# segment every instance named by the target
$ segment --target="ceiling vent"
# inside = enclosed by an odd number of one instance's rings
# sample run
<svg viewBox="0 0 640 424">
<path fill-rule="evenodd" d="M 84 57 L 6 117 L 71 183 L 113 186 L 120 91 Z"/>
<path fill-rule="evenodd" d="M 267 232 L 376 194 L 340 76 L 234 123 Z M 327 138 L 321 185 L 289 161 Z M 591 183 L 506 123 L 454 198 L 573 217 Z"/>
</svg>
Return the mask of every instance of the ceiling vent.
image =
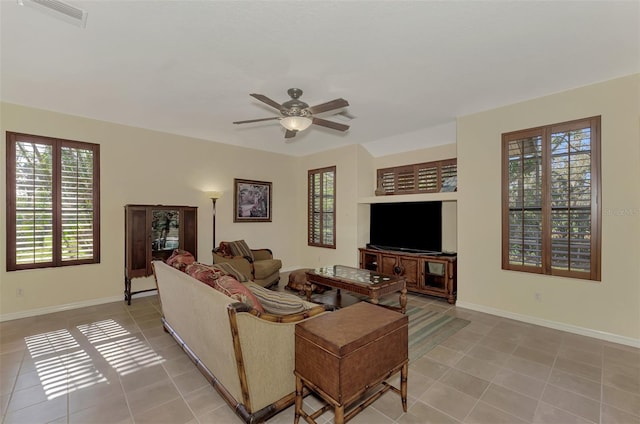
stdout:
<svg viewBox="0 0 640 424">
<path fill-rule="evenodd" d="M 17 4 L 24 6 L 31 6 L 49 15 L 65 21 L 81 28 L 85 28 L 88 12 L 79 8 L 58 0 L 17 0 Z"/>
</svg>

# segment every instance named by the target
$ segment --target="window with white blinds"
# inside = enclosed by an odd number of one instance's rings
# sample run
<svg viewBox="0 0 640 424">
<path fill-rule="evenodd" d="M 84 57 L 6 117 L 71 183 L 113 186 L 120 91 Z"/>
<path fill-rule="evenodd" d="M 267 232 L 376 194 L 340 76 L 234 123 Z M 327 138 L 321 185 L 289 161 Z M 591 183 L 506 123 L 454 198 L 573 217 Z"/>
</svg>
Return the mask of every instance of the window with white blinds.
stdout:
<svg viewBox="0 0 640 424">
<path fill-rule="evenodd" d="M 7 132 L 7 270 L 13 270 L 93 263 L 99 263 L 99 145 L 81 142 Z"/>
<path fill-rule="evenodd" d="M 502 265 L 504 269 L 595 280 L 600 281 L 601 218 L 600 187 L 600 116 L 570 122 L 503 134 L 503 192 Z"/>
<path fill-rule="evenodd" d="M 336 166 L 311 170 L 308 171 L 308 245 L 313 246 L 331 248 L 336 248 L 335 232 L 336 224 L 335 200 L 336 186 Z"/>
</svg>

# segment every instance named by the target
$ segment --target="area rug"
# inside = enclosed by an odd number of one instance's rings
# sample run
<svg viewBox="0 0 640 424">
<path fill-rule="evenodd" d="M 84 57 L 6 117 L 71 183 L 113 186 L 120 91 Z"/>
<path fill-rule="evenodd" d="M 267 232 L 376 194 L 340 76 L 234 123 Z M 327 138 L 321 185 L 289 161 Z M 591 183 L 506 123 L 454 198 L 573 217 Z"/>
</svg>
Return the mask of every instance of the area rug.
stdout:
<svg viewBox="0 0 640 424">
<path fill-rule="evenodd" d="M 422 307 L 408 306 L 406 312 L 409 319 L 409 357 L 410 361 L 415 361 L 434 348 L 442 342 L 470 323 L 470 321 L 441 313 L 436 311 L 426 309 Z M 381 304 L 388 304 L 393 306 L 397 306 L 397 299 L 390 296 L 380 301 Z"/>
<path fill-rule="evenodd" d="M 407 307 L 407 313 L 409 320 L 409 357 L 410 361 L 415 361 L 434 348 L 442 342 L 470 323 L 470 321 L 434 311 L 416 307 Z"/>
</svg>

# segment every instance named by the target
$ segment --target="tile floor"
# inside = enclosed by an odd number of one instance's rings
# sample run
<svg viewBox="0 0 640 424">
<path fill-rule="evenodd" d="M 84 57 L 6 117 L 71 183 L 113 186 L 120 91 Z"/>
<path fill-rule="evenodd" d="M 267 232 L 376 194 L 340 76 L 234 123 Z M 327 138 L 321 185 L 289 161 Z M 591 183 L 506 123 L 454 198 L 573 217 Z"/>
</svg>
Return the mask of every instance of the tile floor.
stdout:
<svg viewBox="0 0 640 424">
<path fill-rule="evenodd" d="M 409 412 L 403 413 L 398 396 L 389 392 L 352 420 L 353 424 L 496 423 L 640 423 L 640 349 L 624 346 L 450 306 L 445 302 L 429 297 L 409 295 L 409 304 L 438 310 L 470 320 L 470 324 L 427 354 L 409 365 Z M 119 302 L 0 323 L 0 411 L 3 423 L 201 423 L 232 424 L 241 422 L 200 374 L 182 351 L 162 329 L 157 296 L 134 298 L 131 306 Z M 293 422 L 293 409 L 289 408 L 269 420 L 269 424 Z M 307 411 L 320 404 L 310 395 L 305 401 Z M 320 417 L 319 423 L 333 422 L 329 412 Z"/>
</svg>

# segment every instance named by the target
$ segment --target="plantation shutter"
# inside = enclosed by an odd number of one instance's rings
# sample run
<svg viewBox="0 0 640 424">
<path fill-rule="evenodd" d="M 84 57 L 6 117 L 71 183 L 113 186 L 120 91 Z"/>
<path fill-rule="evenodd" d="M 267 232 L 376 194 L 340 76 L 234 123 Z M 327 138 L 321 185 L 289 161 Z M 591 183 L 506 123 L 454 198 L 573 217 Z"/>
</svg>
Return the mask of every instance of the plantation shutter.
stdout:
<svg viewBox="0 0 640 424">
<path fill-rule="evenodd" d="M 62 147 L 61 152 L 62 173 L 61 178 L 61 195 L 62 255 L 61 260 L 66 261 L 93 258 L 93 215 L 94 207 L 93 200 L 94 196 L 93 183 L 93 154 L 91 150 L 67 147 Z"/>
<path fill-rule="evenodd" d="M 382 169 L 378 171 L 378 184 L 377 191 L 379 191 L 383 194 L 393 194 L 395 190 L 395 174 L 394 169 Z"/>
<path fill-rule="evenodd" d="M 99 262 L 99 146 L 94 144 L 7 132 L 7 270 L 13 270 Z"/>
<path fill-rule="evenodd" d="M 308 223 L 309 231 L 308 242 L 310 244 L 320 244 L 321 240 L 321 236 L 320 221 L 321 213 L 320 180 L 320 173 L 309 173 L 309 188 L 308 192 L 309 198 L 309 212 Z"/>
<path fill-rule="evenodd" d="M 600 117 L 595 117 L 511 133 L 503 134 L 503 245 L 502 264 L 504 269 L 594 280 L 600 280 L 601 208 L 598 198 L 600 183 L 599 133 Z"/>
<path fill-rule="evenodd" d="M 543 200 L 542 193 L 542 136 L 537 134 L 532 136 L 508 141 L 508 252 L 508 260 L 510 265 L 517 267 L 532 267 L 534 272 L 542 272 L 542 246 L 543 242 L 542 223 Z"/>
<path fill-rule="evenodd" d="M 551 262 L 552 274 L 561 275 L 576 273 L 591 273 L 592 253 L 592 187 L 591 180 L 592 176 L 591 127 L 587 121 L 577 125 L 552 127 L 550 147 L 550 169 L 551 249 Z"/>
<path fill-rule="evenodd" d="M 417 184 L 417 192 L 435 192 L 439 191 L 439 185 L 438 168 L 437 163 L 426 163 L 428 164 L 417 165 L 415 166 L 416 170 Z"/>
<path fill-rule="evenodd" d="M 407 167 L 400 167 L 396 168 L 395 183 L 395 188 L 394 192 L 400 194 L 409 193 L 413 193 L 416 189 L 416 176 L 415 169 L 412 165 Z"/>
<path fill-rule="evenodd" d="M 13 259 L 16 264 L 41 264 L 52 263 L 54 247 L 53 202 L 53 170 L 52 166 L 53 154 L 53 145 L 26 141 L 20 141 L 15 146 L 15 254 Z"/>
<path fill-rule="evenodd" d="M 331 167 L 314 170 L 309 170 L 308 175 L 308 244 L 314 246 L 335 248 L 335 167 Z"/>
<path fill-rule="evenodd" d="M 453 179 L 457 181 L 457 160 L 450 160 L 441 162 L 440 173 L 440 187 L 442 187 L 448 180 Z"/>
<path fill-rule="evenodd" d="M 323 205 L 322 210 L 323 214 L 322 225 L 322 235 L 321 244 L 326 245 L 335 245 L 334 225 L 335 217 L 335 198 L 334 194 L 335 182 L 335 171 L 328 171 L 322 174 L 323 178 L 322 197 Z"/>
<path fill-rule="evenodd" d="M 430 162 L 380 169 L 377 170 L 377 184 L 376 195 L 391 195 L 410 194 L 431 193 L 440 192 L 447 181 L 457 176 L 457 159 L 448 159 L 446 160 Z"/>
</svg>

